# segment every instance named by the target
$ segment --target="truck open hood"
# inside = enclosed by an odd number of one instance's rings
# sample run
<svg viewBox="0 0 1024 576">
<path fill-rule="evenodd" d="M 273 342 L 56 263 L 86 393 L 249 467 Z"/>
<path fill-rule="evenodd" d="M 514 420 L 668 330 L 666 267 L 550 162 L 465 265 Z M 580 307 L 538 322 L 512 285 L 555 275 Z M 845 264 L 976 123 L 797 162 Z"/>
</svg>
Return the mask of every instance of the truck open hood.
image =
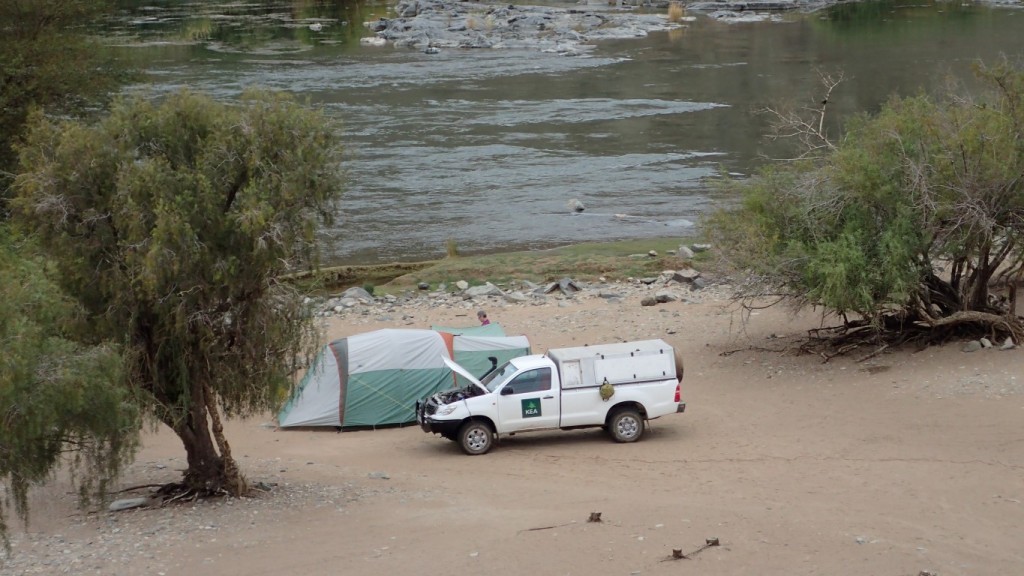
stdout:
<svg viewBox="0 0 1024 576">
<path fill-rule="evenodd" d="M 490 393 L 487 389 L 477 378 L 472 375 L 464 368 L 448 358 L 442 356 L 443 360 L 448 367 L 455 372 L 466 379 L 481 390 L 485 394 Z"/>
</svg>

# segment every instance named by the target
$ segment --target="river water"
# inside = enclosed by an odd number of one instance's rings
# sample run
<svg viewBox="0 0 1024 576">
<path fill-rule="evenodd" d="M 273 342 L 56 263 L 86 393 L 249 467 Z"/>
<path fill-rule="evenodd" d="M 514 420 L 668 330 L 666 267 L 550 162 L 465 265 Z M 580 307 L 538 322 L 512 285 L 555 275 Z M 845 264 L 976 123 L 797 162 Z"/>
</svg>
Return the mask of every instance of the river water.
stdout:
<svg viewBox="0 0 1024 576">
<path fill-rule="evenodd" d="M 791 152 L 763 138 L 769 129 L 768 117 L 756 111 L 767 106 L 814 106 L 823 94 L 819 72 L 845 75 L 830 98 L 830 131 L 837 136 L 843 117 L 877 110 L 889 95 L 939 91 L 951 77 L 971 86 L 971 63 L 1024 55 L 1024 10 L 971 4 L 878 2 L 843 5 L 812 14 L 786 14 L 771 22 L 726 23 L 701 15 L 686 28 L 635 39 L 604 41 L 584 56 L 562 56 L 530 51 L 449 49 L 430 55 L 413 50 L 360 45 L 359 38 L 370 34 L 361 23 L 389 15 L 389 4 L 282 0 L 227 4 L 121 0 L 122 11 L 107 32 L 134 62 L 151 74 L 145 86 L 132 87 L 156 96 L 185 86 L 229 100 L 251 85 L 286 90 L 325 108 L 341 122 L 347 183 L 337 225 L 323 236 L 329 262 L 362 263 L 442 257 L 449 238 L 465 253 L 544 247 L 583 241 L 693 235 L 702 214 L 733 199 L 716 197 L 708 181 L 723 173 L 746 175 L 763 163 Z M 567 207 L 576 198 L 587 208 L 576 214 Z"/>
</svg>

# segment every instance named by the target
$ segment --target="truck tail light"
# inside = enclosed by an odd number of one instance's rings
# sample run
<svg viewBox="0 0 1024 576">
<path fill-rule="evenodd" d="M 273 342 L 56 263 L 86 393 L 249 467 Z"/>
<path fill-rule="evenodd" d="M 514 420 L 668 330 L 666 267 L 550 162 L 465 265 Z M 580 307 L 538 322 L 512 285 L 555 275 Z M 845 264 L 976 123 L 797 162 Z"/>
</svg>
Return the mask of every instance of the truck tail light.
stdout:
<svg viewBox="0 0 1024 576">
<path fill-rule="evenodd" d="M 681 385 L 679 384 L 678 383 L 675 389 L 674 402 L 679 403 L 681 399 Z"/>
</svg>

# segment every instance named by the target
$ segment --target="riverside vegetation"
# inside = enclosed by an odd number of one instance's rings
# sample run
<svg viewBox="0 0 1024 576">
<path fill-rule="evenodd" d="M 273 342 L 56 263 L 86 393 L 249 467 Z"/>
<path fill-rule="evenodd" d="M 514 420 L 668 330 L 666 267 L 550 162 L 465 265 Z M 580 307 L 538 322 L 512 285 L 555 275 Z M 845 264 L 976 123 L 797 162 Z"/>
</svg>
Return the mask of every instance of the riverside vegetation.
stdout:
<svg viewBox="0 0 1024 576">
<path fill-rule="evenodd" d="M 808 116 L 777 114 L 782 132 L 799 137 L 803 145 L 795 162 L 771 164 L 750 180 L 729 183 L 743 203 L 710 217 L 707 229 L 727 260 L 736 268 L 751 272 L 745 295 L 755 298 L 769 296 L 791 302 L 796 308 L 819 307 L 842 320 L 832 336 L 838 344 L 884 346 L 914 340 L 923 345 L 952 338 L 989 335 L 1019 343 L 1024 336 L 1024 326 L 1016 308 L 1024 270 L 1024 68 L 1006 59 L 991 66 L 979 64 L 975 70 L 987 89 L 975 95 L 962 90 L 946 95 L 891 99 L 877 115 L 853 119 L 841 139 L 830 138 L 823 127 L 828 97 L 842 79 L 825 77 L 826 98 Z"/>
</svg>

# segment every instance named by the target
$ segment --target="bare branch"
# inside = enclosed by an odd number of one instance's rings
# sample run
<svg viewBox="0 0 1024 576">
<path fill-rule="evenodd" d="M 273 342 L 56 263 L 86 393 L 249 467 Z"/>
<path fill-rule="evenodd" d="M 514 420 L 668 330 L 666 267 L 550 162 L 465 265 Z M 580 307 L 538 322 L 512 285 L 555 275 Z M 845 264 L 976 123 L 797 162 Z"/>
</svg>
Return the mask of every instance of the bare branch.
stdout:
<svg viewBox="0 0 1024 576">
<path fill-rule="evenodd" d="M 772 132 L 767 138 L 772 141 L 795 139 L 799 143 L 801 151 L 796 157 L 788 160 L 799 160 L 819 157 L 836 150 L 836 146 L 829 137 L 825 125 L 827 107 L 834 91 L 845 79 L 844 73 L 840 72 L 835 75 L 816 70 L 823 88 L 823 95 L 814 107 L 804 107 L 796 111 L 785 111 L 777 108 L 767 107 L 758 111 L 773 117 L 771 124 Z"/>
</svg>

